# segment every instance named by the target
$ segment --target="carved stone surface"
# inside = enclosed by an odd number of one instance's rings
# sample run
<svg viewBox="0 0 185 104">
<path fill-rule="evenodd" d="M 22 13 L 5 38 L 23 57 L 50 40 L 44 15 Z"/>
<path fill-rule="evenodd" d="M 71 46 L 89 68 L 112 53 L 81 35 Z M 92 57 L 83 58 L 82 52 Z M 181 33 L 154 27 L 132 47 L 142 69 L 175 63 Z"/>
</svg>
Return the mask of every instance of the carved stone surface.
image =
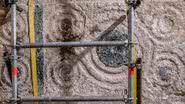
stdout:
<svg viewBox="0 0 185 104">
<path fill-rule="evenodd" d="M 185 2 L 182 0 L 155 0 L 143 0 L 141 6 L 136 11 L 136 16 L 135 37 L 134 41 L 139 43 L 136 47 L 137 57 L 141 57 L 144 61 L 143 68 L 143 104 L 184 104 L 185 100 L 185 42 Z M 127 66 L 123 65 L 128 62 L 127 53 L 127 46 L 121 46 L 119 47 L 108 47 L 86 48 L 74 48 L 70 47 L 66 48 L 43 49 L 44 61 L 43 76 L 44 74 L 43 94 L 47 96 L 124 96 L 125 94 L 124 90 L 127 89 L 128 83 L 128 75 Z M 44 42 L 65 41 L 105 40 L 121 40 L 127 42 L 127 20 L 124 20 L 125 10 L 126 6 L 123 0 L 43 0 L 36 0 L 41 2 L 43 2 L 43 31 Z M 10 45 L 11 37 L 11 26 L 9 8 L 3 7 L 3 2 L 0 0 L 0 100 L 3 104 L 7 99 L 11 97 L 11 82 L 7 67 L 4 60 L 3 55 L 5 48 L 3 45 Z M 18 63 L 19 75 L 18 79 L 19 95 L 26 96 L 32 95 L 31 67 L 30 66 L 30 55 L 29 48 L 25 50 L 19 50 L 18 53 L 19 58 Z M 27 18 L 28 9 L 27 0 L 18 0 L 18 7 L 22 8 L 23 12 L 17 11 L 17 26 L 18 42 L 29 43 L 28 32 L 28 16 Z M 101 102 L 101 104 L 115 104 L 115 102 Z M 11 47 L 7 47 L 9 52 L 11 51 Z M 123 102 L 116 102 L 116 104 L 123 104 Z M 92 103 L 87 102 L 79 103 L 80 104 Z M 98 102 L 93 102 L 92 104 L 100 104 Z"/>
</svg>

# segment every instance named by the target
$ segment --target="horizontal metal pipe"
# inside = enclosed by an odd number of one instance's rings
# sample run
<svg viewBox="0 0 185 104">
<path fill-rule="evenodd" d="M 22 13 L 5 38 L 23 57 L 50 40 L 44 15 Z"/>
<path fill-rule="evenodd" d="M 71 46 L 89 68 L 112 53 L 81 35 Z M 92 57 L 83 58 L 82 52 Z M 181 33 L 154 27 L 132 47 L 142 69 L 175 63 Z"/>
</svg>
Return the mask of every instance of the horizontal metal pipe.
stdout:
<svg viewBox="0 0 185 104">
<path fill-rule="evenodd" d="M 42 96 L 40 97 L 22 97 L 18 100 L 21 102 L 35 102 L 33 101 L 38 102 L 67 102 L 65 101 L 70 102 L 93 102 L 97 101 L 95 102 L 100 101 L 125 101 L 129 99 L 122 97 L 107 97 L 93 96 L 94 97 L 90 96 L 83 97 L 81 96 L 71 96 L 55 97 L 46 97 Z"/>
<path fill-rule="evenodd" d="M 16 48 L 49 48 L 64 47 L 90 47 L 105 46 L 119 46 L 126 45 L 130 44 L 127 42 L 119 41 L 85 41 L 81 42 L 56 42 L 42 43 L 38 43 L 24 44 L 16 45 Z M 138 43 L 129 43 L 131 44 L 136 44 Z"/>
</svg>

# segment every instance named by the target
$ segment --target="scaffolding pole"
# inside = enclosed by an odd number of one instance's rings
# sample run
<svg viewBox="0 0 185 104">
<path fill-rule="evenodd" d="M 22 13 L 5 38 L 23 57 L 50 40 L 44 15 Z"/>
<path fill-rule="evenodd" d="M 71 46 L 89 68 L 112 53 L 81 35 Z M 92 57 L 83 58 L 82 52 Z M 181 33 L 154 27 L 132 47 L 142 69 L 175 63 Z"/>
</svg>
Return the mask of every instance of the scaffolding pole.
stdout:
<svg viewBox="0 0 185 104">
<path fill-rule="evenodd" d="M 113 97 L 105 96 L 107 97 L 99 96 L 70 96 L 54 97 L 49 97 L 45 96 L 39 97 L 34 97 L 30 96 L 32 97 L 22 97 L 19 99 L 17 100 L 20 102 L 35 102 L 33 101 L 42 102 L 85 102 L 89 101 L 92 102 L 96 102 L 107 101 L 105 102 L 109 101 L 120 102 L 118 101 L 125 102 L 128 100 L 129 100 L 129 99 L 122 97 Z"/>
<path fill-rule="evenodd" d="M 16 45 L 16 48 L 49 48 L 64 47 L 90 47 L 105 46 L 125 46 L 129 44 L 138 44 L 136 43 L 131 43 L 120 41 L 93 41 L 87 42 L 89 41 L 85 41 L 81 42 L 57 42 L 41 43 L 36 43 L 24 44 Z"/>
<path fill-rule="evenodd" d="M 17 104 L 17 102 L 35 102 L 33 101 L 43 102 L 47 101 L 52 102 L 66 101 L 70 102 L 74 102 L 93 101 L 124 101 L 129 103 L 127 104 L 133 104 L 133 100 L 136 99 L 133 94 L 134 88 L 134 70 L 135 66 L 134 57 L 134 52 L 133 54 L 134 49 L 133 46 L 138 43 L 134 43 L 133 41 L 134 27 L 134 14 L 135 0 L 128 0 L 129 9 L 128 12 L 128 42 L 118 41 L 93 41 L 73 42 L 57 42 L 41 43 L 21 44 L 15 44 L 17 43 L 16 38 L 17 37 L 16 30 L 16 5 L 15 1 L 17 0 L 11 0 L 11 18 L 12 24 L 11 26 L 12 30 L 11 34 L 12 38 L 11 42 L 12 50 L 12 63 L 11 67 L 12 77 L 12 98 L 11 100 L 12 104 Z M 129 61 L 128 68 L 128 96 L 127 98 L 123 97 L 101 97 L 99 96 L 95 97 L 91 96 L 87 97 L 71 96 L 67 97 L 68 96 L 58 97 L 46 97 L 42 96 L 38 97 L 39 96 L 31 97 L 20 97 L 19 99 L 17 92 L 17 76 L 18 72 L 17 63 L 17 48 L 47 48 L 66 47 L 89 47 L 108 46 L 124 46 L 127 45 L 128 47 L 129 53 L 128 57 Z M 139 97 L 141 95 L 140 93 Z"/>
<path fill-rule="evenodd" d="M 16 100 L 17 102 L 17 76 L 18 72 L 17 63 L 17 52 L 16 47 L 12 47 L 12 63 L 11 67 L 12 77 L 12 92 L 13 90 L 12 95 L 12 100 L 13 98 L 12 104 L 17 104 Z M 12 36 L 11 44 L 14 46 L 16 46 L 16 36 L 17 38 L 16 34 L 17 36 L 16 31 L 16 4 L 15 0 L 11 0 L 11 22 L 12 20 L 11 29 L 11 38 Z"/>
<path fill-rule="evenodd" d="M 134 78 L 134 65 L 135 67 L 134 62 L 133 55 L 134 55 L 133 51 L 134 51 L 133 45 L 129 45 L 129 53 L 128 57 L 129 61 L 128 68 L 128 98 L 133 99 L 134 95 L 133 96 L 134 92 L 133 94 L 134 88 L 134 82 L 133 84 L 134 80 L 133 82 Z M 128 0 L 128 4 L 129 8 L 128 13 L 128 33 L 129 39 L 128 37 L 128 42 L 131 43 L 133 42 L 134 26 L 134 8 L 135 0 Z M 133 100 L 129 100 L 128 103 L 129 104 L 133 104 Z"/>
<path fill-rule="evenodd" d="M 138 58 L 136 62 L 137 66 L 136 64 L 137 70 L 137 104 L 141 104 L 142 102 L 142 59 L 140 58 Z"/>
</svg>

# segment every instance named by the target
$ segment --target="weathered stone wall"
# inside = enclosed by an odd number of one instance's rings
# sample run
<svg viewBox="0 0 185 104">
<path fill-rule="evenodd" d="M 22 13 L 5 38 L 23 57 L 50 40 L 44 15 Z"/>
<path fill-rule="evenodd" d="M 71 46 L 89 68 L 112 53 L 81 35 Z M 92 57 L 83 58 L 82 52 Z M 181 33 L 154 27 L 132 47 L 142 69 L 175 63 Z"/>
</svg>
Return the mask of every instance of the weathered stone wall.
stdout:
<svg viewBox="0 0 185 104">
<path fill-rule="evenodd" d="M 135 41 L 139 43 L 137 50 L 138 57 L 142 57 L 144 62 L 143 69 L 143 104 L 185 104 L 185 34 L 185 0 L 144 0 L 141 5 L 136 11 L 136 27 L 135 33 L 136 37 Z M 70 96 L 124 96 L 124 89 L 127 89 L 127 68 L 124 64 L 128 62 L 127 55 L 126 46 L 120 47 L 101 47 L 89 49 L 90 48 L 68 48 L 44 49 L 44 78 L 43 95 L 52 96 L 61 96 L 63 95 Z M 42 0 L 43 18 L 43 29 L 42 33 L 44 38 L 44 42 L 59 41 L 110 40 L 120 40 L 127 41 L 127 22 L 124 18 L 125 12 L 125 5 L 124 0 Z M 10 16 L 9 9 L 3 7 L 2 0 L 0 0 L 0 96 L 0 100 L 3 101 L 11 96 L 11 82 L 3 56 L 5 49 L 4 45 L 9 45 L 11 39 Z M 21 57 L 18 59 L 19 75 L 19 95 L 24 96 L 28 96 L 32 95 L 30 60 L 30 54 L 28 49 L 24 50 L 19 50 L 18 55 Z M 20 9 L 17 14 L 17 32 L 19 41 L 25 43 L 29 43 L 28 32 L 28 4 L 27 0 L 18 0 L 18 7 L 24 10 L 20 11 Z M 12 49 L 8 46 L 6 50 L 10 51 Z M 121 104 L 122 102 L 117 103 Z"/>
</svg>

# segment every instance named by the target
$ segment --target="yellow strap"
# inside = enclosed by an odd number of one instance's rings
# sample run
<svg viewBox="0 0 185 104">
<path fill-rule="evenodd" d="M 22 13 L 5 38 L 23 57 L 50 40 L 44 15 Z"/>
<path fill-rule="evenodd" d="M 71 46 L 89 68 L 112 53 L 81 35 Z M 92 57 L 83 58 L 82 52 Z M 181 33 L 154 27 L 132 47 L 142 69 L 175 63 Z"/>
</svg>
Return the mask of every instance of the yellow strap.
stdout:
<svg viewBox="0 0 185 104">
<path fill-rule="evenodd" d="M 134 92 L 133 90 L 134 94 L 133 95 L 135 99 L 134 98 L 133 104 L 137 104 L 137 99 L 136 101 L 137 95 L 137 69 L 135 66 L 134 71 L 134 83 L 133 81 L 134 85 Z M 134 63 L 136 63 L 137 55 L 136 46 L 134 43 L 133 49 L 134 47 L 133 53 Z M 136 39 L 134 34 L 134 40 L 133 38 L 135 44 L 136 40 Z"/>
<path fill-rule="evenodd" d="M 134 98 L 133 104 L 137 104 L 137 99 L 136 101 L 137 95 L 137 70 L 138 69 L 134 68 L 134 92 L 133 90 L 134 94 L 133 93 L 135 100 Z"/>
<path fill-rule="evenodd" d="M 127 10 L 128 12 L 128 0 L 125 0 L 125 9 L 126 15 L 128 18 Z"/>
<path fill-rule="evenodd" d="M 38 85 L 37 74 L 36 59 L 36 49 L 34 48 L 29 49 L 31 50 L 31 61 L 32 75 L 33 90 L 33 95 L 36 96 L 38 96 Z M 30 43 L 35 43 L 35 36 L 34 21 L 34 0 L 29 0 L 29 33 Z M 39 103 L 35 103 L 33 104 L 37 104 Z"/>
</svg>

